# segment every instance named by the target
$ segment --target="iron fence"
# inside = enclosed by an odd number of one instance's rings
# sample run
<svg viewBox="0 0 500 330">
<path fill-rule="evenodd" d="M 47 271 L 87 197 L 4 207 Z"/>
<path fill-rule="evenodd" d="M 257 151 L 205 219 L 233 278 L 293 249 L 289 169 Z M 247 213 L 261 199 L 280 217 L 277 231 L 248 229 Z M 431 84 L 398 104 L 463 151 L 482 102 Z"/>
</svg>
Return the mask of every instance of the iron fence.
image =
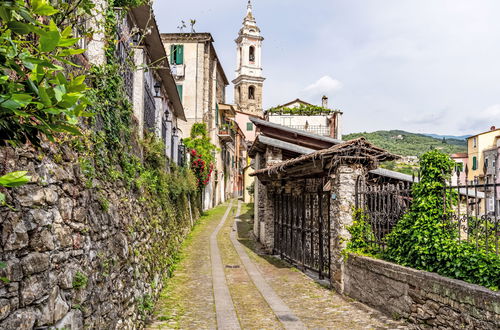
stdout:
<svg viewBox="0 0 500 330">
<path fill-rule="evenodd" d="M 488 252 L 493 252 L 499 255 L 500 225 L 500 185 L 497 181 L 496 176 L 485 176 L 482 183 L 474 184 L 465 181 L 462 185 L 459 181 L 455 186 L 451 181 L 445 183 L 442 192 L 443 221 L 444 229 L 452 233 L 457 240 L 472 243 L 478 249 Z M 364 178 L 360 177 L 356 183 L 356 208 L 360 210 L 373 231 L 371 243 L 384 250 L 386 246 L 385 238 L 411 206 L 412 198 L 411 187 L 413 182 L 401 182 L 394 184 L 375 184 L 365 183 Z M 413 180 L 418 183 L 418 177 Z"/>
<path fill-rule="evenodd" d="M 274 194 L 273 200 L 274 212 L 274 252 L 295 264 L 318 273 L 320 279 L 330 276 L 330 202 L 329 193 L 323 191 L 323 179 L 307 179 L 304 183 L 304 191 L 299 194 L 286 193 L 282 191 Z"/>
<path fill-rule="evenodd" d="M 449 181 L 448 188 L 453 199 L 453 211 L 443 219 L 448 225 L 450 230 L 457 234 L 457 240 L 471 242 L 479 249 L 489 252 L 494 252 L 499 256 L 500 224 L 499 204 L 500 190 L 500 186 L 495 175 L 482 177 L 482 183 L 470 184 L 467 180 L 462 184 L 453 185 Z M 443 193 L 443 205 L 447 205 L 446 200 L 447 194 Z"/>
<path fill-rule="evenodd" d="M 186 165 L 186 147 L 182 144 L 181 143 L 178 147 L 178 166 L 183 167 Z"/>
<path fill-rule="evenodd" d="M 409 209 L 411 202 L 411 182 L 401 182 L 394 184 L 366 184 L 362 177 L 358 177 L 355 188 L 356 192 L 355 205 L 357 210 L 361 210 L 362 214 L 366 217 L 366 221 L 370 224 L 373 234 L 369 243 L 376 245 L 383 250 L 385 249 L 385 238 L 387 234 L 391 232 L 393 228 L 404 213 Z"/>
</svg>

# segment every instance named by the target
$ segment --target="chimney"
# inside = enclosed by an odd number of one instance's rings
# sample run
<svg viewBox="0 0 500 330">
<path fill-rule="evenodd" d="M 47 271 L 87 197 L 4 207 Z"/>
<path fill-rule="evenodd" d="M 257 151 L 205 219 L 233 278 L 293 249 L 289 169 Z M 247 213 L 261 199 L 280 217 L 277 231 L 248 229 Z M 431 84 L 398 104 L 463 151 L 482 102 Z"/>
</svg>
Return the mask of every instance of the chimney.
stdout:
<svg viewBox="0 0 500 330">
<path fill-rule="evenodd" d="M 322 99 L 322 107 L 324 108 L 328 108 L 328 98 L 327 96 L 323 96 Z"/>
<path fill-rule="evenodd" d="M 492 131 L 496 130 L 496 127 L 495 126 L 491 126 L 490 131 Z"/>
</svg>

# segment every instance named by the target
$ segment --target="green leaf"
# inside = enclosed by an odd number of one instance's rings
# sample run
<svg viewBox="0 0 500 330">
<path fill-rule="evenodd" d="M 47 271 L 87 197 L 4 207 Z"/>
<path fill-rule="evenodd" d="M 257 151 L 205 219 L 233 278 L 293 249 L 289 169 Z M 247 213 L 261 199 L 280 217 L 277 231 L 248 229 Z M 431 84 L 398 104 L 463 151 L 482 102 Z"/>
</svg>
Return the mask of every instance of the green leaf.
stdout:
<svg viewBox="0 0 500 330">
<path fill-rule="evenodd" d="M 6 205 L 5 204 L 6 198 L 5 194 L 1 193 L 0 194 L 0 206 Z M 4 268 L 6 267 L 2 267 L 2 263 L 0 263 L 0 268 Z"/>
<path fill-rule="evenodd" d="M 2 6 L 0 6 L 0 18 L 4 21 L 10 21 L 12 17 L 12 13 L 10 9 Z"/>
<path fill-rule="evenodd" d="M 68 47 L 72 46 L 77 43 L 80 39 L 81 38 L 64 38 L 66 39 L 61 39 L 59 42 L 59 46 L 62 47 Z"/>
<path fill-rule="evenodd" d="M 58 115 L 65 111 L 61 109 L 51 108 L 47 108 L 43 110 L 45 112 L 50 114 L 57 115 Z"/>
<path fill-rule="evenodd" d="M 81 54 L 85 52 L 87 50 L 83 49 L 64 49 L 60 51 L 59 55 L 62 56 L 67 56 Z"/>
<path fill-rule="evenodd" d="M 23 35 L 27 34 L 31 32 L 31 29 L 29 25 L 21 22 L 15 21 L 9 21 L 7 25 L 12 31 L 18 34 L 22 34 Z"/>
<path fill-rule="evenodd" d="M 60 40 L 60 35 L 59 31 L 55 30 L 57 31 L 51 31 L 45 32 L 41 35 L 40 40 L 40 50 L 43 52 L 50 52 L 54 50 L 58 45 Z"/>
<path fill-rule="evenodd" d="M 59 12 L 58 10 L 57 10 L 53 7 L 45 0 L 32 0 L 31 3 L 33 10 L 34 13 L 38 15 L 45 16 L 50 16 Z"/>
<path fill-rule="evenodd" d="M 41 86 L 40 85 L 38 89 L 39 95 L 41 100 L 45 106 L 51 106 L 52 104 L 52 102 L 49 96 L 45 87 Z"/>
<path fill-rule="evenodd" d="M 60 125 L 50 125 L 50 128 L 57 132 L 66 133 L 70 133 L 74 135 L 80 136 L 82 135 L 78 128 L 76 126 L 72 126 L 59 124 Z"/>
<path fill-rule="evenodd" d="M 61 32 L 61 36 L 67 38 L 65 37 L 69 37 L 71 34 L 73 29 L 74 28 L 70 25 L 68 26 Z"/>
<path fill-rule="evenodd" d="M 0 262 L 0 269 L 4 269 L 7 268 L 7 264 L 4 262 Z"/>
<path fill-rule="evenodd" d="M 0 277 L 0 281 L 1 281 L 7 284 L 11 282 L 10 281 L 8 278 L 4 277 Z"/>
<path fill-rule="evenodd" d="M 0 177 L 0 186 L 6 187 L 9 188 L 21 186 L 27 183 L 31 180 L 31 177 L 26 175 L 29 172 L 25 171 L 15 171 L 17 172 L 12 172 Z"/>
<path fill-rule="evenodd" d="M 53 89 L 55 97 L 58 103 L 59 102 L 62 100 L 63 96 L 66 92 L 64 85 L 59 85 L 54 88 Z"/>
<path fill-rule="evenodd" d="M 22 105 L 20 106 L 25 106 L 32 101 L 32 96 L 28 94 L 13 94 L 12 97 L 12 99 L 20 104 Z"/>
<path fill-rule="evenodd" d="M 81 75 L 79 76 L 78 76 L 74 78 L 73 79 L 71 84 L 74 85 L 78 85 L 83 84 L 86 78 L 86 76 L 85 75 Z"/>
</svg>

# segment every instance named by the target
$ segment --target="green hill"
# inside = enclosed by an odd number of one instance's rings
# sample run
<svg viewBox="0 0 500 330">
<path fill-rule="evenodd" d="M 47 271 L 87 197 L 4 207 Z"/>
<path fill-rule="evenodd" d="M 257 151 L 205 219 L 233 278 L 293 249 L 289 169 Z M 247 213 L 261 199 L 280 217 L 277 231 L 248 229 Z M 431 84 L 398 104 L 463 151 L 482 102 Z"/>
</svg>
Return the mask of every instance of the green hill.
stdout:
<svg viewBox="0 0 500 330">
<path fill-rule="evenodd" d="M 378 131 L 371 133 L 354 133 L 342 136 L 344 141 L 345 141 L 363 136 L 369 141 L 377 146 L 385 149 L 395 154 L 403 156 L 419 156 L 431 149 L 438 149 L 449 154 L 460 152 L 467 152 L 466 140 L 450 139 L 438 139 L 420 134 L 411 133 L 399 130 L 391 130 L 389 131 Z"/>
</svg>

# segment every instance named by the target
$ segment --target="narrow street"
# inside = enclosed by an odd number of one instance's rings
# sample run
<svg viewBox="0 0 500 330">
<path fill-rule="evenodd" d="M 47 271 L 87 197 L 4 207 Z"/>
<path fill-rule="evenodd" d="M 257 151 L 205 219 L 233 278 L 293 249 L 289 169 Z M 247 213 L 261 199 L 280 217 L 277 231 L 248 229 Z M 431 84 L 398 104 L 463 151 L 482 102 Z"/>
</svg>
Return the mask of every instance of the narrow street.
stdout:
<svg viewBox="0 0 500 330">
<path fill-rule="evenodd" d="M 232 201 L 210 211 L 200 222 L 184 245 L 180 262 L 162 295 L 154 315 L 154 321 L 148 329 L 324 329 L 392 329 L 405 328 L 403 325 L 358 302 L 351 301 L 322 286 L 295 268 L 271 256 L 259 254 L 259 246 L 250 237 L 253 205 Z"/>
</svg>

